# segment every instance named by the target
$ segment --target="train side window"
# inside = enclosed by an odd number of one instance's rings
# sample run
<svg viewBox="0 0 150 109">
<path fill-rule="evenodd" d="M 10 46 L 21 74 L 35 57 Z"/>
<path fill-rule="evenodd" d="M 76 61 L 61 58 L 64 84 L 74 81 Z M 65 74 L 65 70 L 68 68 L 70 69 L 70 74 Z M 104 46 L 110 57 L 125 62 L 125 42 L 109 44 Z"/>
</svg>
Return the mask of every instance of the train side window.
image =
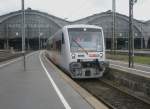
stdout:
<svg viewBox="0 0 150 109">
<path fill-rule="evenodd" d="M 59 41 L 56 41 L 56 49 L 59 53 L 61 50 L 61 40 L 57 40 Z"/>
<path fill-rule="evenodd" d="M 64 34 L 62 32 L 62 44 L 64 44 L 65 43 L 64 38 Z"/>
<path fill-rule="evenodd" d="M 50 44 L 50 48 L 53 49 L 53 44 Z"/>
</svg>

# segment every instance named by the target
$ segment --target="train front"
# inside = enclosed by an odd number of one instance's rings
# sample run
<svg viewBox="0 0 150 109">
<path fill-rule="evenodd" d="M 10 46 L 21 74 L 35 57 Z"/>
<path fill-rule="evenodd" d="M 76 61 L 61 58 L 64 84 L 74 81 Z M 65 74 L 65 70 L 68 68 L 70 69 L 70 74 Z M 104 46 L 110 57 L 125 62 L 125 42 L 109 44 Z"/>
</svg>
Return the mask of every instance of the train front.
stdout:
<svg viewBox="0 0 150 109">
<path fill-rule="evenodd" d="M 70 28 L 69 27 L 68 32 L 70 43 L 70 68 L 71 76 L 74 78 L 98 78 L 102 76 L 106 68 L 107 66 L 108 68 L 108 64 L 105 60 L 105 51 L 104 42 L 104 38 L 102 30 L 102 28 L 95 28 L 83 27 L 81 28 Z"/>
</svg>

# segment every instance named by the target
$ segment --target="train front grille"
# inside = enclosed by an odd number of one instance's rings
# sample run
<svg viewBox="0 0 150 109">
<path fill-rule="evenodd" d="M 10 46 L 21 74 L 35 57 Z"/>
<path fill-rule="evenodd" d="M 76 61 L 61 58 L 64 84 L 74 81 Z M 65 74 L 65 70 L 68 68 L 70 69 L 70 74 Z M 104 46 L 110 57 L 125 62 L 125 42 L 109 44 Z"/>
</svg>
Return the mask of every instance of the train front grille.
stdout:
<svg viewBox="0 0 150 109">
<path fill-rule="evenodd" d="M 85 76 L 91 76 L 91 71 L 90 70 L 86 70 L 85 72 Z"/>
</svg>

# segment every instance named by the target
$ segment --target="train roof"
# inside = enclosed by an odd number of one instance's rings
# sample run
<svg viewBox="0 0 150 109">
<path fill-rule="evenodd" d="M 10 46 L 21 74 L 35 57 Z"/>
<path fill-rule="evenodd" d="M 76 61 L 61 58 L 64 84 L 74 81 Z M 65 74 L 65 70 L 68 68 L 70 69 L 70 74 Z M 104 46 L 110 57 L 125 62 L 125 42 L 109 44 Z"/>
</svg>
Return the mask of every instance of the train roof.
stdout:
<svg viewBox="0 0 150 109">
<path fill-rule="evenodd" d="M 101 29 L 103 28 L 95 25 L 80 24 L 76 24 L 74 25 L 68 25 L 63 27 L 66 28 L 92 28 Z"/>
</svg>

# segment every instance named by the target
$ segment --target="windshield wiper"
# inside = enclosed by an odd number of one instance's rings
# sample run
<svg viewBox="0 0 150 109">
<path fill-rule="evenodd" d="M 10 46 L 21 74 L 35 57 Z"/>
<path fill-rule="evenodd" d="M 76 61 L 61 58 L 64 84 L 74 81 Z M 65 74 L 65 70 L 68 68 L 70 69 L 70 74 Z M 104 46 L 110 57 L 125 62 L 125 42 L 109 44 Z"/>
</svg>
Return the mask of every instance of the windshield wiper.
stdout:
<svg viewBox="0 0 150 109">
<path fill-rule="evenodd" d="M 88 55 L 88 51 L 83 48 L 76 40 L 72 39 L 84 52 Z"/>
</svg>

